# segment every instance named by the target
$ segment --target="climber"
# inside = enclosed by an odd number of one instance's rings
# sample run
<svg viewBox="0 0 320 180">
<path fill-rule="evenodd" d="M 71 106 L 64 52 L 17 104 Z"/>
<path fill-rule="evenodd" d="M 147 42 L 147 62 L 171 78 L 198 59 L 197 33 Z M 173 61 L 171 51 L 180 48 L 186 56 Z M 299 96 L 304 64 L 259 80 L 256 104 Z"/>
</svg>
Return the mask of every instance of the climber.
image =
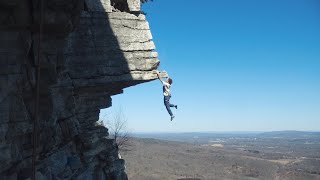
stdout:
<svg viewBox="0 0 320 180">
<path fill-rule="evenodd" d="M 177 110 L 177 105 L 170 104 L 170 97 L 171 99 L 170 88 L 172 83 L 172 79 L 168 76 L 166 80 L 164 81 L 161 79 L 159 71 L 156 71 L 158 77 L 161 82 L 162 82 L 163 86 L 164 103 L 165 106 L 167 110 L 171 117 L 171 122 L 175 116 L 173 114 L 170 108 L 171 107 L 175 107 Z"/>
</svg>

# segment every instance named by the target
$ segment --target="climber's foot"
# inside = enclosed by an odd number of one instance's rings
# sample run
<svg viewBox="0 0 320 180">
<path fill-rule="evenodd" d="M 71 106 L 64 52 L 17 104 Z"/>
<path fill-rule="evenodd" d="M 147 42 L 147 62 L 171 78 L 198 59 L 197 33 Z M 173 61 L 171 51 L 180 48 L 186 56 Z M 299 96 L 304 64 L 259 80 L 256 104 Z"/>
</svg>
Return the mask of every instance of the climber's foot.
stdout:
<svg viewBox="0 0 320 180">
<path fill-rule="evenodd" d="M 172 115 L 171 118 L 171 122 L 175 116 Z"/>
<path fill-rule="evenodd" d="M 178 107 L 176 104 L 175 106 L 176 110 Z"/>
</svg>

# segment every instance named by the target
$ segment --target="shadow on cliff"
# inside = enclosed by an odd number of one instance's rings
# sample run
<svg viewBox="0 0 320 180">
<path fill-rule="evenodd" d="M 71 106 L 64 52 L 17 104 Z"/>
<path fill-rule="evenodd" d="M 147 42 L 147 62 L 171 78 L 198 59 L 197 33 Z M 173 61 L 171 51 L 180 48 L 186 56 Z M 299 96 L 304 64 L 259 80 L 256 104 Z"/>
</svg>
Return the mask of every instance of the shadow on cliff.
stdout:
<svg viewBox="0 0 320 180">
<path fill-rule="evenodd" d="M 70 0 L 49 0 L 45 1 L 43 12 L 45 17 L 40 23 L 39 18 L 40 6 L 37 0 L 26 1 L 19 4 L 20 1 L 0 0 L 0 10 L 5 9 L 9 12 L 0 11 L 0 24 L 8 30 L 0 36 L 2 45 L 0 49 L 5 55 L 1 62 L 5 61 L 6 69 L 11 69 L 11 65 L 19 65 L 17 72 L 13 71 L 5 74 L 8 78 L 0 82 L 3 85 L 9 84 L 6 91 L 2 90 L 0 95 L 7 98 L 0 108 L 2 115 L 5 129 L 1 146 L 5 147 L 3 166 L 0 167 L 0 177 L 15 174 L 18 179 L 26 179 L 32 176 L 31 161 L 33 146 L 32 135 L 36 135 L 35 152 L 37 170 L 56 178 L 61 174 L 71 176 L 67 170 L 71 164 L 76 164 L 75 169 L 86 170 L 87 160 L 98 154 L 104 157 L 110 157 L 107 166 L 113 163 L 118 165 L 117 171 L 122 171 L 123 163 L 118 161 L 114 162 L 117 156 L 113 143 L 104 138 L 107 134 L 107 129 L 94 126 L 99 117 L 99 110 L 111 106 L 110 96 L 117 93 L 121 93 L 123 88 L 140 83 L 131 76 L 129 58 L 133 52 L 123 50 L 122 45 L 127 45 L 131 42 L 118 37 L 119 32 L 114 29 L 124 29 L 118 16 L 109 17 L 112 7 L 102 3 L 108 0 L 86 0 L 82 1 Z M 40 54 L 41 66 L 39 113 L 39 122 L 35 124 L 34 104 L 35 106 L 36 62 L 38 51 L 38 25 L 43 24 L 43 34 Z M 129 12 L 126 0 L 112 0 L 114 7 L 120 11 Z M 73 139 L 77 147 L 76 149 L 67 147 Z M 91 141 L 100 138 L 100 147 Z M 79 156 L 76 163 L 71 153 L 79 152 L 75 156 Z M 43 162 L 52 162 L 48 168 Z M 10 15 L 11 9 L 18 14 Z M 23 20 L 14 22 L 15 18 L 21 18 Z M 7 19 L 13 19 L 12 25 Z M 8 29 L 7 25 L 11 25 L 13 29 Z M 12 85 L 17 80 L 16 87 Z M 68 167 L 65 172 L 62 167 Z M 125 36 L 125 31 L 120 35 Z M 34 123 L 36 128 L 31 128 Z M 23 12 L 20 8 L 26 8 Z M 10 95 L 14 93 L 19 95 Z"/>
<path fill-rule="evenodd" d="M 115 28 L 120 25 L 116 23 L 112 24 L 108 13 L 112 12 L 111 5 L 102 3 L 109 1 L 97 0 L 84 0 L 80 15 L 75 18 L 74 27 L 65 29 L 72 29 L 71 33 L 65 37 L 54 36 L 56 27 L 52 32 L 47 32 L 48 27 L 44 21 L 44 33 L 49 36 L 47 39 L 43 38 L 43 45 L 42 52 L 49 61 L 52 53 L 57 54 L 57 59 L 63 59 L 61 63 L 63 67 L 60 70 L 57 62 L 57 73 L 52 73 L 45 68 L 49 65 L 44 64 L 42 68 L 40 107 L 40 127 L 47 127 L 40 130 L 40 145 L 43 145 L 42 152 L 50 152 L 54 142 L 46 142 L 50 135 L 50 127 L 55 126 L 55 120 L 50 120 L 57 115 L 57 121 L 61 128 L 63 136 L 65 142 L 72 140 L 79 135 L 83 137 L 81 141 L 85 141 L 85 131 L 89 134 L 97 121 L 100 109 L 110 107 L 111 105 L 111 95 L 121 93 L 123 88 L 134 82 L 134 80 L 130 73 L 129 63 L 121 47 L 121 43 L 127 42 L 120 42 L 115 32 Z M 71 93 L 69 88 L 63 88 L 61 87 L 57 90 L 53 90 L 52 85 L 60 81 L 65 81 L 65 76 L 59 77 L 60 72 L 67 72 L 72 84 L 73 93 Z M 112 3 L 116 3 L 118 8 L 123 8 L 116 11 L 128 11 L 126 1 L 119 0 L 112 0 Z M 48 1 L 46 5 L 45 11 L 49 12 L 53 2 Z M 74 112 L 80 122 L 72 118 Z M 116 21 L 122 21 L 116 17 L 111 17 Z M 70 95 L 74 96 L 72 99 L 65 98 Z M 87 123 L 91 117 L 94 121 Z M 91 124 L 86 126 L 81 125 L 85 123 Z M 106 132 L 103 128 L 100 132 Z M 48 80 L 51 76 L 53 80 Z M 63 104 L 64 109 L 60 107 Z M 107 134 L 101 134 L 102 137 Z M 74 97 L 74 104 L 69 102 L 73 102 Z"/>
</svg>

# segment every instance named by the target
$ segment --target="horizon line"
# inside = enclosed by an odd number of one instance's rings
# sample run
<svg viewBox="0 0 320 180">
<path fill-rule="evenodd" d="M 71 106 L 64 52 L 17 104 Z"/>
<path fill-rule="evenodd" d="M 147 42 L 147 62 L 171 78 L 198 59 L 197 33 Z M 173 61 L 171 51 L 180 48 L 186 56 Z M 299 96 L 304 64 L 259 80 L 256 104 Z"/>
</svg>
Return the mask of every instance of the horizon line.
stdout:
<svg viewBox="0 0 320 180">
<path fill-rule="evenodd" d="M 175 134 L 192 133 L 233 133 L 231 134 L 238 133 L 242 133 L 240 134 L 247 133 L 253 133 L 251 134 L 258 133 L 276 132 L 306 132 L 311 133 L 309 132 L 316 133 L 320 133 L 320 130 L 273 130 L 269 131 L 133 131 L 129 133 L 153 134 L 166 134 L 164 133 L 171 134 Z"/>
</svg>

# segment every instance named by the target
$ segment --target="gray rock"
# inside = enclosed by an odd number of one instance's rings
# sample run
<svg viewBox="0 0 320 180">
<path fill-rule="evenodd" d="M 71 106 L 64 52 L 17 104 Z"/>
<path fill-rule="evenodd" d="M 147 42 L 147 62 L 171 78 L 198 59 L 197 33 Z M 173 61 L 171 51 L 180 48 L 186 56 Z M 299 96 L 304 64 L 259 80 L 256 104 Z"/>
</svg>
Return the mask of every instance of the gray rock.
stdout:
<svg viewBox="0 0 320 180">
<path fill-rule="evenodd" d="M 131 0 L 127 1 L 128 3 L 128 4 L 130 11 L 140 11 L 140 0 Z"/>
<path fill-rule="evenodd" d="M 15 179 L 31 179 L 32 174 L 31 163 L 33 148 L 33 134 L 36 135 L 36 179 L 127 179 L 125 172 L 124 160 L 119 159 L 117 146 L 113 139 L 108 138 L 108 129 L 96 123 L 99 119 L 99 111 L 112 105 L 111 95 L 122 93 L 125 88 L 157 79 L 155 71 L 159 65 L 158 54 L 153 51 L 155 47 L 146 17 L 142 14 L 137 14 L 140 10 L 140 0 L 47 0 L 43 7 L 44 16 L 42 21 L 43 29 L 40 53 L 38 47 L 39 35 L 40 11 L 38 1 L 0 0 L 0 26 L 5 28 L 0 28 L 0 174 L 0 178 Z M 39 123 L 35 125 L 37 133 L 34 129 L 37 69 L 38 53 L 41 60 L 40 72 L 39 111 L 38 119 Z M 167 76 L 164 71 L 161 76 Z"/>
<path fill-rule="evenodd" d="M 46 180 L 46 178 L 41 172 L 37 171 L 35 175 L 36 178 L 34 179 L 41 180 Z"/>
<path fill-rule="evenodd" d="M 111 4 L 110 0 L 85 0 L 86 5 L 88 9 L 88 11 L 92 11 L 107 12 L 112 12 Z"/>
</svg>

